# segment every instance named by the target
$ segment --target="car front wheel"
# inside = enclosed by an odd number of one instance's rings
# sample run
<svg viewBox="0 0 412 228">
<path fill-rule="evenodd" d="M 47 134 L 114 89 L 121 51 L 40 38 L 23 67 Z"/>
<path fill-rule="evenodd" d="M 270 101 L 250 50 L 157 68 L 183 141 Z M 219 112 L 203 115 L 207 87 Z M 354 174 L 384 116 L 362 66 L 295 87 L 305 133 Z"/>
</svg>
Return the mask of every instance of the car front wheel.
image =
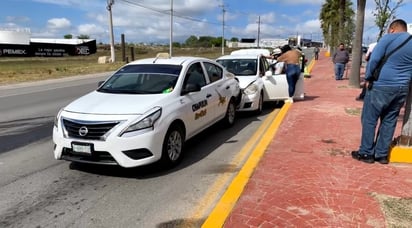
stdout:
<svg viewBox="0 0 412 228">
<path fill-rule="evenodd" d="M 236 103 L 234 99 L 232 98 L 229 103 L 227 109 L 224 119 L 222 120 L 225 126 L 229 127 L 234 125 L 235 120 L 236 116 Z"/>
<path fill-rule="evenodd" d="M 172 125 L 167 132 L 164 139 L 162 150 L 162 155 L 161 160 L 163 164 L 167 167 L 171 167 L 174 166 L 179 163 L 182 158 L 184 142 L 185 139 L 184 134 L 182 128 L 178 125 Z"/>
<path fill-rule="evenodd" d="M 256 111 L 254 112 L 257 114 L 261 114 L 263 110 L 263 93 L 260 93 L 258 104 L 258 107 Z"/>
</svg>

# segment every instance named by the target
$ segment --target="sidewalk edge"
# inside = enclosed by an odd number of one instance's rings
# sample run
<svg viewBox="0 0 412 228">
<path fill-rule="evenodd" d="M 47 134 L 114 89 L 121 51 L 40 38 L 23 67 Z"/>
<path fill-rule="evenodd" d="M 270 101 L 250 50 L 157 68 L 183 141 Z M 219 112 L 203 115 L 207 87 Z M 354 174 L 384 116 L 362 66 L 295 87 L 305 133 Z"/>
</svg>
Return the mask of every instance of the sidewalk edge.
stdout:
<svg viewBox="0 0 412 228">
<path fill-rule="evenodd" d="M 226 219 L 232 210 L 242 193 L 244 188 L 248 182 L 254 170 L 258 164 L 268 145 L 274 138 L 276 134 L 279 127 L 287 113 L 292 103 L 285 103 L 274 120 L 271 124 L 266 133 L 258 143 L 257 146 L 248 159 L 238 174 L 233 180 L 217 204 L 203 224 L 201 228 L 211 228 L 222 227 Z"/>
</svg>

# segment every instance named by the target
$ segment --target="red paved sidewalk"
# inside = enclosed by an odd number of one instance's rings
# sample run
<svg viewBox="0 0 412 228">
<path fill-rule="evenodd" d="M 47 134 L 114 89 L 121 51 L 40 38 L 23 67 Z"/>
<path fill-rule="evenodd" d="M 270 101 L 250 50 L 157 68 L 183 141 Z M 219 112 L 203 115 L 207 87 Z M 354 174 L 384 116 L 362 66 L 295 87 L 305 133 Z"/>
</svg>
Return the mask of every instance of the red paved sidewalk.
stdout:
<svg viewBox="0 0 412 228">
<path fill-rule="evenodd" d="M 360 112 L 363 104 L 353 99 L 359 94 L 360 89 L 348 87 L 348 79 L 340 81 L 334 81 L 333 65 L 329 58 L 321 54 L 311 73 L 312 77 L 305 80 L 306 99 L 302 101 L 295 101 L 290 108 L 272 141 L 266 150 L 241 196 L 225 222 L 225 227 L 386 227 L 388 222 L 380 206 L 379 200 L 385 197 L 412 197 L 412 165 L 395 163 L 384 165 L 378 163 L 368 164 L 353 160 L 350 155 L 350 151 L 358 149 L 360 141 Z M 402 122 L 400 119 L 395 136 L 399 136 Z"/>
</svg>

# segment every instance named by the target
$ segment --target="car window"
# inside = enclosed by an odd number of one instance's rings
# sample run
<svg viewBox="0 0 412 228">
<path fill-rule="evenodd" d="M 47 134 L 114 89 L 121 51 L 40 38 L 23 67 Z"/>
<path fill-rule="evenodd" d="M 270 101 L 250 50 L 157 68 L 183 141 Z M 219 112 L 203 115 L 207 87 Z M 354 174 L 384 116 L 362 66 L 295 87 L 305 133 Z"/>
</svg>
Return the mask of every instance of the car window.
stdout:
<svg viewBox="0 0 412 228">
<path fill-rule="evenodd" d="M 210 81 L 211 83 L 221 79 L 223 75 L 223 69 L 220 67 L 216 65 L 211 63 L 205 62 L 204 64 Z"/>
<path fill-rule="evenodd" d="M 245 76 L 256 75 L 257 73 L 257 58 L 253 59 L 225 59 L 217 60 L 217 62 L 218 62 L 224 66 L 228 71 L 238 76 Z"/>
<path fill-rule="evenodd" d="M 171 65 L 149 64 L 145 65 L 129 65 L 124 67 L 119 70 L 104 83 L 97 91 L 102 92 L 109 93 L 132 94 L 149 94 L 168 93 L 172 92 L 175 86 L 182 67 L 177 65 Z"/>
<path fill-rule="evenodd" d="M 266 59 L 266 58 L 261 57 L 260 60 L 260 66 L 259 71 L 262 76 L 266 73 L 265 72 L 269 69 L 269 64 L 267 60 Z"/>
<path fill-rule="evenodd" d="M 199 62 L 192 64 L 188 69 L 188 70 L 186 74 L 186 80 L 185 78 L 186 84 L 195 84 L 200 86 L 201 87 L 205 86 L 206 84 L 205 76 L 201 66 L 200 62 Z"/>
</svg>

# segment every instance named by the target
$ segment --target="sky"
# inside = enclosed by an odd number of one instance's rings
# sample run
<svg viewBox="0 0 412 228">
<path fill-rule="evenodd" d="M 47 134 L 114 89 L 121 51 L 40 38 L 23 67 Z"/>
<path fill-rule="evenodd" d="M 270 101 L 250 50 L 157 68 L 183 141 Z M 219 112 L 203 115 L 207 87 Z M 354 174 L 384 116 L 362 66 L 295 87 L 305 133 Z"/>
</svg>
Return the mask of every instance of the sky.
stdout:
<svg viewBox="0 0 412 228">
<path fill-rule="evenodd" d="M 126 42 L 133 43 L 169 43 L 171 31 L 174 42 L 183 42 L 192 35 L 221 37 L 224 33 L 225 39 L 238 38 L 257 38 L 261 39 L 270 38 L 286 38 L 299 35 L 303 38 L 318 41 L 322 40 L 319 17 L 320 9 L 325 0 L 1 0 L 0 9 L 0 29 L 29 29 L 33 38 L 62 38 L 67 34 L 71 34 L 75 37 L 81 35 L 87 35 L 98 42 L 109 43 L 110 37 L 108 2 L 113 1 L 114 3 L 111 7 L 115 43 L 120 43 L 121 34 L 125 35 Z M 367 0 L 364 30 L 364 43 L 369 44 L 376 40 L 377 29 L 374 23 L 373 11 L 375 7 L 375 1 Z M 412 0 L 404 0 L 403 5 L 396 11 L 397 18 L 403 19 L 408 23 L 412 23 Z M 356 1 L 352 0 L 354 9 L 356 13 Z M 170 17 L 173 7 L 173 19 Z"/>
</svg>

